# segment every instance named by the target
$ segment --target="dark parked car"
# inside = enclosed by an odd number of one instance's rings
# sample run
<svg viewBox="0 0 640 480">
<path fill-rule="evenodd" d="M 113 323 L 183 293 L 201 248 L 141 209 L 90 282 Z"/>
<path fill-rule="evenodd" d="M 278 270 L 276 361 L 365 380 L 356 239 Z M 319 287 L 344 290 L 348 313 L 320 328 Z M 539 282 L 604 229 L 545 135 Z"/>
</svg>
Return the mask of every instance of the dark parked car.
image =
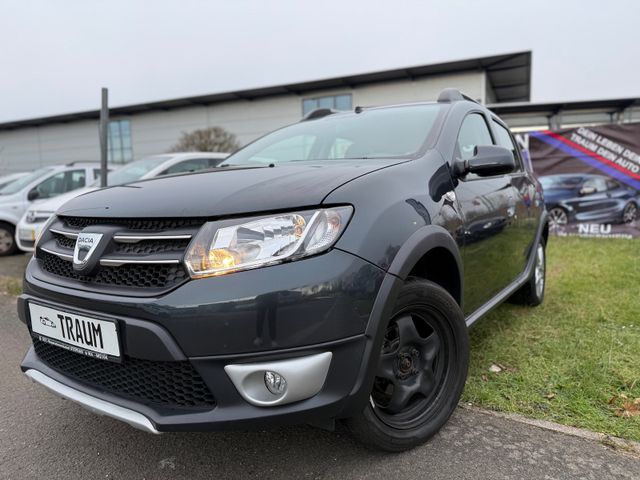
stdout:
<svg viewBox="0 0 640 480">
<path fill-rule="evenodd" d="M 445 90 L 434 103 L 356 109 L 352 112 L 314 111 L 301 122 L 268 134 L 236 153 L 214 171 L 139 182 L 93 192 L 70 200 L 46 226 L 28 268 L 18 309 L 34 340 L 21 366 L 27 376 L 68 399 L 151 432 L 245 428 L 290 423 L 308 423 L 329 428 L 342 419 L 360 440 L 387 450 L 404 450 L 426 440 L 442 427 L 456 407 L 465 382 L 469 358 L 468 327 L 507 298 L 535 306 L 543 300 L 545 280 L 545 248 L 548 232 L 541 188 L 532 173 L 526 170 L 509 130 L 501 120 L 485 108 L 454 90 Z M 54 326 L 38 322 L 42 316 L 53 320 Z"/>
<path fill-rule="evenodd" d="M 586 222 L 632 223 L 637 219 L 638 205 L 638 193 L 635 189 L 622 185 L 617 181 L 601 175 L 587 174 L 560 174 L 539 177 L 543 187 L 546 207 L 548 211 L 550 227 L 554 229 L 566 226 L 569 223 Z"/>
</svg>

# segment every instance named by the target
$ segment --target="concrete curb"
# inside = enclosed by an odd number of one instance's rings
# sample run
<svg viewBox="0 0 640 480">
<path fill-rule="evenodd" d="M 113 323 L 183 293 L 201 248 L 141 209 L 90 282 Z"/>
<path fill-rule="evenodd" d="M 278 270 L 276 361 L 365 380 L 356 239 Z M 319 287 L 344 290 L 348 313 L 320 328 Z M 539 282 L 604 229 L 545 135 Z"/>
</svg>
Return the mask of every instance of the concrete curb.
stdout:
<svg viewBox="0 0 640 480">
<path fill-rule="evenodd" d="M 525 424 L 534 426 L 539 428 L 598 442 L 615 450 L 626 454 L 636 458 L 640 458 L 640 442 L 624 439 L 576 427 L 568 426 L 548 421 L 529 418 L 518 414 L 487 410 L 472 405 L 467 403 L 460 404 L 460 408 L 487 415 L 506 419 Z"/>
</svg>

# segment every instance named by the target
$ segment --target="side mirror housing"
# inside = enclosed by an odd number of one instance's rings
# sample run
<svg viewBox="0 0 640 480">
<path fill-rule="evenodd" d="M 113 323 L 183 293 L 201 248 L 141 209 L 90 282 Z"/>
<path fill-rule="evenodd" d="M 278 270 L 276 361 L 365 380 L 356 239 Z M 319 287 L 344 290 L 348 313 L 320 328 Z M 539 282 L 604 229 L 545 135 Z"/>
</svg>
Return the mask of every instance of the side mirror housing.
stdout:
<svg viewBox="0 0 640 480">
<path fill-rule="evenodd" d="M 474 156 L 467 160 L 457 161 L 454 166 L 454 172 L 459 178 L 469 173 L 473 173 L 479 176 L 492 176 L 508 174 L 515 170 L 515 160 L 512 151 L 504 147 L 491 145 L 485 146 L 476 146 L 474 152 Z"/>
<path fill-rule="evenodd" d="M 28 201 L 33 201 L 39 198 L 41 196 L 40 195 L 39 191 L 35 188 L 34 188 L 28 192 L 27 197 Z"/>
</svg>

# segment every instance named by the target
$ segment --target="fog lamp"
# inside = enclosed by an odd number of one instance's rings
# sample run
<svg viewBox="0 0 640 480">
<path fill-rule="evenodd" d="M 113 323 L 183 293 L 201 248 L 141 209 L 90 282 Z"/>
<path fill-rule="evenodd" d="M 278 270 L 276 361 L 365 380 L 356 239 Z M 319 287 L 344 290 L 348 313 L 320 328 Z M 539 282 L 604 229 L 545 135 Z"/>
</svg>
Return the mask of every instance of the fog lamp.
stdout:
<svg viewBox="0 0 640 480">
<path fill-rule="evenodd" d="M 287 385 L 286 379 L 282 376 L 276 372 L 270 371 L 266 371 L 264 375 L 264 381 L 267 388 L 273 395 L 280 396 L 285 392 Z"/>
</svg>

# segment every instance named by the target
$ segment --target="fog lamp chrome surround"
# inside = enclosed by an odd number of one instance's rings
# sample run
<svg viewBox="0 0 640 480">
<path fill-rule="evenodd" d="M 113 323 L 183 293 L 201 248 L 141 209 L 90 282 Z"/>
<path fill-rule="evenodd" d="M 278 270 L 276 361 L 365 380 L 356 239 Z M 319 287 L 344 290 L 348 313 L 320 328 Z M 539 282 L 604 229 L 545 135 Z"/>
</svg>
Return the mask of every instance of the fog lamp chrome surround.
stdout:
<svg viewBox="0 0 640 480">
<path fill-rule="evenodd" d="M 324 352 L 324 353 L 284 360 L 270 362 L 226 365 L 224 369 L 239 393 L 245 400 L 253 405 L 264 407 L 282 405 L 310 398 L 320 392 L 325 382 L 332 358 L 332 352 Z M 282 393 L 273 393 L 267 386 L 265 381 L 267 372 L 275 373 L 286 380 Z"/>
</svg>

